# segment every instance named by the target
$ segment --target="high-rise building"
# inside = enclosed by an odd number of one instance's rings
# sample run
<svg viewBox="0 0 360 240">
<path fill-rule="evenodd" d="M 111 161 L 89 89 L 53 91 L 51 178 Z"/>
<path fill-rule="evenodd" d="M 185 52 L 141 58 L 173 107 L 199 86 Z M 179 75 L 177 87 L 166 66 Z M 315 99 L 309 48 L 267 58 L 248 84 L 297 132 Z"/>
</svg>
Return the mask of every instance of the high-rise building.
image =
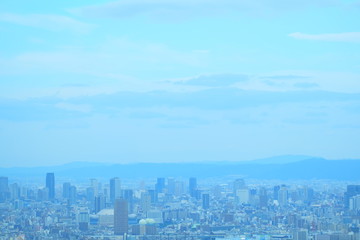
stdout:
<svg viewBox="0 0 360 240">
<path fill-rule="evenodd" d="M 209 194 L 202 194 L 202 205 L 203 209 L 209 209 L 210 205 L 210 198 Z"/>
<path fill-rule="evenodd" d="M 97 196 L 96 195 L 94 202 L 94 209 L 95 213 L 98 213 L 99 212 L 106 207 L 106 197 L 101 195 Z"/>
<path fill-rule="evenodd" d="M 13 200 L 19 199 L 20 195 L 20 189 L 17 183 L 13 183 L 11 184 L 10 184 L 9 188 L 10 198 Z"/>
<path fill-rule="evenodd" d="M 158 195 L 157 191 L 150 189 L 149 191 L 148 189 L 148 194 L 149 194 L 151 199 L 151 203 L 155 203 L 158 202 Z"/>
<path fill-rule="evenodd" d="M 196 197 L 197 183 L 197 179 L 193 177 L 189 179 L 189 193 L 191 197 Z"/>
<path fill-rule="evenodd" d="M 168 178 L 167 183 L 168 181 L 167 188 L 167 193 L 173 195 L 175 194 L 175 187 L 176 187 L 175 183 L 175 179 L 173 178 Z"/>
<path fill-rule="evenodd" d="M 55 178 L 54 173 L 47 173 L 46 176 L 46 188 L 47 188 L 49 193 L 48 198 L 50 200 L 54 200 L 55 196 Z"/>
<path fill-rule="evenodd" d="M 79 230 L 83 231 L 87 231 L 89 226 L 90 219 L 89 214 L 89 210 L 86 208 L 79 208 L 78 211 L 77 215 L 77 219 L 79 224 Z"/>
<path fill-rule="evenodd" d="M 278 200 L 278 196 L 280 188 L 280 186 L 274 186 L 273 191 L 273 198 L 274 200 Z"/>
<path fill-rule="evenodd" d="M 99 194 L 99 184 L 97 180 L 98 179 L 93 179 L 95 178 L 91 179 L 90 180 L 90 186 L 93 188 L 94 192 L 94 196 L 98 196 Z"/>
<path fill-rule="evenodd" d="M 298 230 L 294 230 L 292 234 L 293 238 L 293 240 L 308 240 L 308 231 L 305 229 L 300 229 Z"/>
<path fill-rule="evenodd" d="M 356 195 L 356 196 L 351 197 L 349 201 L 349 209 L 355 211 L 359 211 L 360 209 L 360 195 Z"/>
<path fill-rule="evenodd" d="M 155 190 L 159 193 L 163 193 L 165 188 L 165 178 L 157 178 L 157 182 L 155 186 Z"/>
<path fill-rule="evenodd" d="M 9 177 L 0 177 L 0 202 L 5 202 L 8 197 L 9 193 L 8 178 Z"/>
<path fill-rule="evenodd" d="M 185 191 L 184 182 L 180 181 L 176 181 L 175 184 L 175 190 L 174 194 L 177 196 L 178 196 L 182 195 Z"/>
<path fill-rule="evenodd" d="M 77 198 L 77 188 L 74 186 L 70 186 L 69 192 L 69 196 L 68 199 L 70 204 L 74 204 L 76 202 Z"/>
<path fill-rule="evenodd" d="M 246 187 L 244 179 L 236 179 L 233 184 L 233 193 L 236 194 L 237 190 L 241 189 L 245 189 Z"/>
<path fill-rule="evenodd" d="M 243 189 L 238 189 L 236 192 L 236 199 L 238 203 L 243 204 L 248 204 L 250 199 L 250 193 L 249 189 L 245 188 L 241 188 Z"/>
<path fill-rule="evenodd" d="M 287 186 L 281 186 L 280 190 L 278 192 L 278 201 L 280 206 L 284 206 L 288 204 L 288 191 L 286 187 Z"/>
<path fill-rule="evenodd" d="M 260 187 L 259 194 L 259 206 L 262 207 L 267 207 L 268 205 L 268 200 L 267 191 L 263 186 L 261 189 Z"/>
<path fill-rule="evenodd" d="M 114 209 L 114 234 L 117 235 L 123 235 L 128 233 L 128 204 L 126 200 L 124 199 L 117 199 L 115 200 Z"/>
<path fill-rule="evenodd" d="M 149 193 L 147 192 L 142 192 L 141 195 L 140 203 L 141 209 L 145 212 L 150 210 L 151 206 L 151 197 Z"/>
<path fill-rule="evenodd" d="M 128 211 L 129 213 L 133 213 L 134 197 L 133 190 L 131 189 L 125 189 L 123 192 L 123 200 L 124 198 L 127 202 L 128 204 Z"/>
<path fill-rule="evenodd" d="M 344 195 L 344 203 L 347 208 L 349 208 L 350 202 L 350 198 L 357 195 L 360 195 L 360 185 L 348 185 L 347 188 L 347 190 Z"/>
<path fill-rule="evenodd" d="M 70 195 L 70 190 L 71 184 L 69 182 L 65 182 L 64 184 L 63 182 L 63 193 L 62 191 L 63 198 L 64 198 L 68 199 Z"/>
<path fill-rule="evenodd" d="M 121 197 L 121 182 L 119 178 L 115 177 L 115 178 L 110 179 L 110 200 L 113 204 L 115 200 L 116 199 Z"/>
</svg>

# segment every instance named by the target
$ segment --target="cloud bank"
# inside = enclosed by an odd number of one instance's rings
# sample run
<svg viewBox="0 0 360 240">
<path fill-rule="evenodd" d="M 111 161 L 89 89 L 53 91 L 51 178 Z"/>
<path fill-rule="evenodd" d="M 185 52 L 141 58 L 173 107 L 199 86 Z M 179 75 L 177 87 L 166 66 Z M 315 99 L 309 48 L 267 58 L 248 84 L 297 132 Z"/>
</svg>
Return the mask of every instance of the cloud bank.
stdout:
<svg viewBox="0 0 360 240">
<path fill-rule="evenodd" d="M 360 32 L 354 32 L 336 33 L 316 34 L 309 34 L 297 32 L 289 34 L 290 37 L 297 39 L 298 39 L 321 41 L 340 42 L 353 42 L 360 43 Z"/>
</svg>

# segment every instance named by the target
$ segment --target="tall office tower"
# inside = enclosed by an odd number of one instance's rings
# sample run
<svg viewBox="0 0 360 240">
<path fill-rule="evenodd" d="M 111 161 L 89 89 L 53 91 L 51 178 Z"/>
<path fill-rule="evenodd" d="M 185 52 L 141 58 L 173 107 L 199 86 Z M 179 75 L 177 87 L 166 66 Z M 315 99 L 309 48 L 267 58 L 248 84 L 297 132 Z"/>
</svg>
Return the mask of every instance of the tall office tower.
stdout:
<svg viewBox="0 0 360 240">
<path fill-rule="evenodd" d="M 274 186 L 273 191 L 273 198 L 274 200 L 278 200 L 278 196 L 280 188 L 280 186 Z"/>
<path fill-rule="evenodd" d="M 141 195 L 140 203 L 141 209 L 145 212 L 150 210 L 151 206 L 151 198 L 150 194 L 146 192 L 142 192 Z"/>
<path fill-rule="evenodd" d="M 49 189 L 47 188 L 41 188 L 43 189 L 38 189 L 37 195 L 37 199 L 41 201 L 48 201 L 49 199 Z"/>
<path fill-rule="evenodd" d="M 54 200 L 55 196 L 55 178 L 54 173 L 47 173 L 46 176 L 46 188 L 48 189 L 49 193 L 48 199 L 50 200 Z"/>
<path fill-rule="evenodd" d="M 9 188 L 10 198 L 13 200 L 19 199 L 20 195 L 20 189 L 17 183 L 12 183 L 14 184 L 10 184 Z"/>
<path fill-rule="evenodd" d="M 280 206 L 284 206 L 288 204 L 288 191 L 286 187 L 287 186 L 281 186 L 281 187 L 278 192 L 278 201 Z"/>
<path fill-rule="evenodd" d="M 292 232 L 293 240 L 308 240 L 308 231 L 305 229 L 301 229 L 299 230 L 295 230 Z"/>
<path fill-rule="evenodd" d="M 94 202 L 94 209 L 95 213 L 98 213 L 99 212 L 106 207 L 106 198 L 107 197 L 99 195 L 101 196 L 96 196 Z"/>
<path fill-rule="evenodd" d="M 176 181 L 175 184 L 175 190 L 174 194 L 177 196 L 179 196 L 183 194 L 184 194 L 185 191 L 184 182 L 180 181 Z"/>
<path fill-rule="evenodd" d="M 236 192 L 235 196 L 236 200 L 239 204 L 248 204 L 250 200 L 250 193 L 249 189 L 245 188 L 241 188 L 243 189 L 238 189 Z"/>
<path fill-rule="evenodd" d="M 236 194 L 237 190 L 242 189 L 246 189 L 246 185 L 244 179 L 236 179 L 233 184 L 233 193 Z"/>
<path fill-rule="evenodd" d="M 157 182 L 155 186 L 155 190 L 159 193 L 163 193 L 165 188 L 165 178 L 157 178 Z"/>
<path fill-rule="evenodd" d="M 63 190 L 62 194 L 63 198 L 64 198 L 68 199 L 70 194 L 70 190 L 71 184 L 69 182 L 65 182 L 64 184 L 63 182 Z"/>
<path fill-rule="evenodd" d="M 97 180 L 98 179 L 90 179 L 90 186 L 93 188 L 94 192 L 94 196 L 98 196 L 99 194 L 99 184 Z"/>
<path fill-rule="evenodd" d="M 94 193 L 94 189 L 91 187 L 87 187 L 86 190 L 86 199 L 88 203 L 87 205 L 93 214 L 95 205 L 94 203 L 95 197 Z"/>
<path fill-rule="evenodd" d="M 68 199 L 70 204 L 74 204 L 76 202 L 77 198 L 77 188 L 74 186 L 70 186 L 69 190 L 69 194 Z"/>
<path fill-rule="evenodd" d="M 197 187 L 197 179 L 193 177 L 191 178 L 189 178 L 189 193 L 191 197 L 196 197 L 197 191 L 196 193 Z"/>
<path fill-rule="evenodd" d="M 355 211 L 359 211 L 360 209 L 360 195 L 356 195 L 356 196 L 351 197 L 349 201 L 349 209 Z"/>
<path fill-rule="evenodd" d="M 314 192 L 313 189 L 306 186 L 304 187 L 299 189 L 298 191 L 299 199 L 303 201 L 304 203 L 308 203 L 309 204 L 313 200 L 313 196 Z"/>
<path fill-rule="evenodd" d="M 175 194 L 175 179 L 173 178 L 168 178 L 167 183 L 168 181 L 167 188 L 167 193 L 173 195 Z"/>
<path fill-rule="evenodd" d="M 125 199 L 128 203 L 128 211 L 129 213 L 133 213 L 134 206 L 133 208 L 134 203 L 133 190 L 131 189 L 125 189 L 123 192 L 123 199 Z"/>
<path fill-rule="evenodd" d="M 90 220 L 89 211 L 87 208 L 79 208 L 77 211 L 77 218 L 79 225 L 79 230 L 83 231 L 87 231 L 88 229 Z"/>
<path fill-rule="evenodd" d="M 148 194 L 149 194 L 151 199 L 151 203 L 155 203 L 158 202 L 158 195 L 156 191 L 151 189 L 152 190 L 148 190 Z"/>
<path fill-rule="evenodd" d="M 344 195 L 344 201 L 345 207 L 349 208 L 350 200 L 351 197 L 358 195 L 360 195 L 360 185 L 348 185 L 347 188 L 347 190 Z"/>
<path fill-rule="evenodd" d="M 307 203 L 311 203 L 313 201 L 314 195 L 314 190 L 312 188 L 308 188 L 308 186 L 305 190 L 305 200 Z"/>
<path fill-rule="evenodd" d="M 0 202 L 5 202 L 8 197 L 9 193 L 8 178 L 9 177 L 0 177 Z"/>
<path fill-rule="evenodd" d="M 267 207 L 268 205 L 268 200 L 267 191 L 263 186 L 261 189 L 260 187 L 259 194 L 259 206 L 262 207 Z"/>
<path fill-rule="evenodd" d="M 124 199 L 117 199 L 115 200 L 114 209 L 114 234 L 117 235 L 123 235 L 128 233 L 128 204 L 126 200 Z"/>
<path fill-rule="evenodd" d="M 210 198 L 209 194 L 202 194 L 202 205 L 203 209 L 209 209 L 210 205 Z"/>
<path fill-rule="evenodd" d="M 119 178 L 115 177 L 115 178 L 110 179 L 110 200 L 113 204 L 115 200 L 116 199 L 121 197 L 121 182 Z"/>
<path fill-rule="evenodd" d="M 92 202 L 94 201 L 94 198 L 95 196 L 93 187 L 89 187 L 87 188 L 86 189 L 86 197 L 87 201 Z"/>
</svg>

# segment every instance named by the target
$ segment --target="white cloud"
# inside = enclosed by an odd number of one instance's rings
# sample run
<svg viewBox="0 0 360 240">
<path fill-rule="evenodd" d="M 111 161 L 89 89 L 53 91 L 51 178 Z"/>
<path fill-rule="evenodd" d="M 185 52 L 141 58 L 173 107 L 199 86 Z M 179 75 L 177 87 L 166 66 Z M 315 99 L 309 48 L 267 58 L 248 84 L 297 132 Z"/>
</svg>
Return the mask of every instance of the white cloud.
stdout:
<svg viewBox="0 0 360 240">
<path fill-rule="evenodd" d="M 70 111 L 74 111 L 84 113 L 88 113 L 92 111 L 92 109 L 90 105 L 84 104 L 74 104 L 63 102 L 61 102 L 57 104 L 56 103 L 55 107 L 66 110 Z"/>
<path fill-rule="evenodd" d="M 234 85 L 235 83 L 247 81 L 249 80 L 249 76 L 240 74 L 213 74 L 211 75 L 202 75 L 195 77 L 190 78 L 180 81 L 175 82 L 176 84 L 189 85 L 200 86 L 217 87 L 221 87 Z"/>
<path fill-rule="evenodd" d="M 325 0 L 310 1 L 306 0 L 291 0 L 293 1 L 283 0 L 272 1 L 266 0 L 260 0 L 256 1 L 250 0 L 199 0 L 195 1 L 189 0 L 122 0 L 103 4 L 87 6 L 75 9 L 71 9 L 70 12 L 81 15 L 93 17 L 117 17 L 121 18 L 126 17 L 131 17 L 137 15 L 145 15 L 154 18 L 161 18 L 182 20 L 191 17 L 195 17 L 207 15 L 217 15 L 231 12 L 265 16 L 281 12 L 286 12 L 290 10 L 297 10 L 311 6 L 320 6 L 338 4 L 336 0 L 333 1 Z"/>
<path fill-rule="evenodd" d="M 62 31 L 66 30 L 78 33 L 86 33 L 90 31 L 94 26 L 94 25 L 87 24 L 70 17 L 60 15 L 48 14 L 28 14 L 24 15 L 8 13 L 0 14 L 0 21 L 16 24 L 44 29 L 54 31 Z"/>
<path fill-rule="evenodd" d="M 336 33 L 316 34 L 308 34 L 297 32 L 296 33 L 292 33 L 288 36 L 298 39 L 310 40 L 325 41 L 344 42 L 360 42 L 360 32 L 354 32 Z"/>
<path fill-rule="evenodd" d="M 97 49 L 84 49 L 80 47 L 67 48 L 53 51 L 48 51 L 26 52 L 12 58 L 4 59 L 0 59 L 0 63 L 7 67 L 0 69 L 0 74 L 14 74 L 45 73 L 69 73 L 86 74 L 94 76 L 115 75 L 129 75 L 134 72 L 170 71 L 181 66 L 191 67 L 199 67 L 206 63 L 207 56 L 203 54 L 190 51 L 179 51 L 171 48 L 166 45 L 144 42 L 135 42 L 124 39 L 115 39 L 102 42 Z"/>
</svg>

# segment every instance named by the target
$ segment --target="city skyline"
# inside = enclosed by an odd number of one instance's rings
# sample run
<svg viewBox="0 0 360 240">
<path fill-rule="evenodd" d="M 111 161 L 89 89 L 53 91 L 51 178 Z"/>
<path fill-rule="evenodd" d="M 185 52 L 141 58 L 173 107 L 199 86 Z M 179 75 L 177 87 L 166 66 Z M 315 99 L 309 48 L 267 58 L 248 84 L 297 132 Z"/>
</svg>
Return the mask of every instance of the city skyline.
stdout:
<svg viewBox="0 0 360 240">
<path fill-rule="evenodd" d="M 329 180 L 305 181 L 281 181 L 238 178 L 234 176 L 204 179 L 194 176 L 187 179 L 157 177 L 146 181 L 139 180 L 138 184 L 113 176 L 107 179 L 90 178 L 84 181 L 70 182 L 59 180 L 56 173 L 47 173 L 42 176 L 43 184 L 19 183 L 7 177 L 0 177 L 0 229 L 0 239 L 24 238 L 29 239 L 92 239 L 153 240 L 157 239 L 180 240 L 242 240 L 328 240 L 335 239 L 356 240 L 360 239 L 358 217 L 360 213 L 360 188 L 359 181 L 333 181 Z M 120 188 L 120 196 L 112 200 L 112 184 L 113 180 L 124 181 Z M 52 197 L 51 187 L 54 191 Z"/>
</svg>

